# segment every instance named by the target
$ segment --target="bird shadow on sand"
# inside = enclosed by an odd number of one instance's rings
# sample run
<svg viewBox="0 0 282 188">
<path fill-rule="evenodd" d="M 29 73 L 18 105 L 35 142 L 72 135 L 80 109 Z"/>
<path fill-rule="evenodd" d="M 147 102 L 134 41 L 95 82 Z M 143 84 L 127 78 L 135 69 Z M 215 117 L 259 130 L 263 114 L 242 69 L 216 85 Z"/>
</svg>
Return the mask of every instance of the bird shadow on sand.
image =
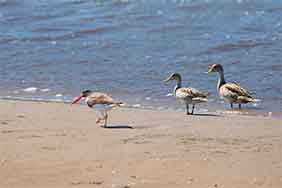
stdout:
<svg viewBox="0 0 282 188">
<path fill-rule="evenodd" d="M 107 125 L 106 127 L 102 126 L 102 128 L 109 129 L 135 129 L 131 126 L 127 125 Z"/>
</svg>

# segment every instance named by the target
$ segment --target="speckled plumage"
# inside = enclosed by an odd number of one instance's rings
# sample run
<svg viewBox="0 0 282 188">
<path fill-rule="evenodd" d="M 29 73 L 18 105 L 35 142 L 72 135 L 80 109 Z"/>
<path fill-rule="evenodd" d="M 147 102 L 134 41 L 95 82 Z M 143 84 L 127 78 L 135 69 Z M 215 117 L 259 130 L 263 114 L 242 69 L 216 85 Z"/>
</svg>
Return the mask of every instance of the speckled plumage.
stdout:
<svg viewBox="0 0 282 188">
<path fill-rule="evenodd" d="M 232 109 L 233 107 L 233 103 L 239 104 L 239 108 L 241 108 L 241 104 L 245 104 L 251 102 L 259 101 L 259 100 L 254 98 L 251 94 L 251 93 L 237 83 L 226 83 L 224 77 L 224 72 L 223 67 L 219 64 L 214 64 L 209 68 L 208 73 L 217 72 L 219 73 L 219 78 L 217 88 L 220 96 L 222 96 L 225 100 L 229 102 L 231 106 Z"/>
<path fill-rule="evenodd" d="M 186 111 L 187 115 L 193 114 L 194 112 L 195 103 L 196 104 L 206 102 L 209 100 L 207 98 L 209 94 L 208 93 L 204 93 L 194 88 L 189 87 L 185 88 L 181 86 L 182 84 L 181 75 L 177 73 L 173 73 L 165 80 L 166 82 L 172 80 L 176 80 L 176 85 L 174 89 L 174 95 L 177 99 L 181 99 L 186 105 Z M 190 114 L 189 109 L 189 104 L 192 104 L 192 111 Z"/>
</svg>

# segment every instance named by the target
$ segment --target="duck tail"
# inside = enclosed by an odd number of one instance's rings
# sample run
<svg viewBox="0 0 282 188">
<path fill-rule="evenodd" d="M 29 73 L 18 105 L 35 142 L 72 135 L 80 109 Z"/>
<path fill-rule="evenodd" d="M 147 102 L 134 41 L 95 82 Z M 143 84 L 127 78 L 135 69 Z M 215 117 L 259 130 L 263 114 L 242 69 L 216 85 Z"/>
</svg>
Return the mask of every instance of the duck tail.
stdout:
<svg viewBox="0 0 282 188">
<path fill-rule="evenodd" d="M 211 92 L 208 92 L 204 93 L 206 97 L 210 96 L 211 94 Z"/>
<path fill-rule="evenodd" d="M 123 107 L 127 105 L 123 102 L 119 101 L 120 102 L 116 102 L 113 104 L 117 107 Z"/>
<path fill-rule="evenodd" d="M 208 99 L 206 98 L 201 97 L 198 97 L 194 98 L 191 100 L 197 103 L 208 102 Z"/>
<path fill-rule="evenodd" d="M 243 102 L 245 103 L 252 102 L 258 102 L 262 101 L 259 99 L 251 98 L 251 97 L 240 96 L 239 95 L 238 100 Z"/>
<path fill-rule="evenodd" d="M 261 99 L 257 99 L 253 98 L 252 101 L 253 102 L 261 102 Z"/>
</svg>

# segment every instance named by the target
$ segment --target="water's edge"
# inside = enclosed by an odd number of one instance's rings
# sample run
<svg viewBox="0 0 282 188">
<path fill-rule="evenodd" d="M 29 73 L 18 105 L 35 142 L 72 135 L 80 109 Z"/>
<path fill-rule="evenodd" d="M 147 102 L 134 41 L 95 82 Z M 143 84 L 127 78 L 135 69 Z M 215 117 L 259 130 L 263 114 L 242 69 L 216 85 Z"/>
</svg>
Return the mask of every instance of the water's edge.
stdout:
<svg viewBox="0 0 282 188">
<path fill-rule="evenodd" d="M 235 109 L 233 110 L 225 109 L 227 110 L 218 110 L 214 109 L 204 110 L 199 109 L 198 112 L 195 112 L 195 115 L 212 115 L 220 117 L 220 116 L 229 115 L 249 116 L 264 117 L 279 119 L 282 119 L 282 112 L 260 112 L 246 109 L 240 110 Z M 59 100 L 36 99 L 19 98 L 6 97 L 0 97 L 0 101 L 10 101 L 14 102 L 18 101 L 29 102 L 49 103 L 53 103 L 70 104 L 72 100 L 63 100 L 65 101 Z M 164 108 L 153 108 L 140 105 L 132 104 L 127 104 L 121 108 L 132 109 L 148 110 L 162 112 L 160 111 L 184 113 L 184 111 L 177 109 L 179 110 Z M 85 105 L 81 103 L 77 105 Z"/>
</svg>

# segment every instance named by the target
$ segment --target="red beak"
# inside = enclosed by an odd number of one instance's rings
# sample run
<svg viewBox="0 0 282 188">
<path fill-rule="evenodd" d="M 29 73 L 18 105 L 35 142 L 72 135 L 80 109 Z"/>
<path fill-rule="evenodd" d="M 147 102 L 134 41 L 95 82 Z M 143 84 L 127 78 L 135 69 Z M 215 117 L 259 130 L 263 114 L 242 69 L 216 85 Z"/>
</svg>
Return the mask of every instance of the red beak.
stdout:
<svg viewBox="0 0 282 188">
<path fill-rule="evenodd" d="M 72 101 L 71 105 L 72 104 L 75 104 L 76 103 L 82 98 L 84 97 L 81 95 L 77 97 Z"/>
</svg>

